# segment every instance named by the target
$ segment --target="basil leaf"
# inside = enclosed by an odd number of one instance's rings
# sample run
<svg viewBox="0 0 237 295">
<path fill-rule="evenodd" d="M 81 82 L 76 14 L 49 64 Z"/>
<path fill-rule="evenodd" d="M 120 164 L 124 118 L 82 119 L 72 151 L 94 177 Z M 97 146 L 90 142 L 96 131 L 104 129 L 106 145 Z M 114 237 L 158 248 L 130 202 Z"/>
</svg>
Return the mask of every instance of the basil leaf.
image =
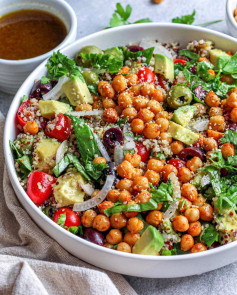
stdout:
<svg viewBox="0 0 237 295">
<path fill-rule="evenodd" d="M 22 157 L 17 159 L 17 164 L 18 162 L 21 172 L 25 175 L 27 175 L 32 171 L 31 166 L 30 158 L 26 155 L 22 156 Z"/>
<path fill-rule="evenodd" d="M 221 139 L 221 143 L 231 143 L 235 145 L 236 147 L 237 145 L 237 131 L 233 131 L 229 129 L 225 132 L 225 133 L 223 137 Z"/>
<path fill-rule="evenodd" d="M 41 78 L 41 84 L 46 84 L 50 82 L 50 79 L 44 76 L 42 77 Z"/>
<path fill-rule="evenodd" d="M 22 155 L 18 150 L 15 145 L 10 139 L 9 142 L 10 148 L 14 157 L 14 153 L 16 153 L 17 158 L 21 158 L 22 156 Z"/>
<path fill-rule="evenodd" d="M 173 201 L 172 195 L 173 191 L 173 190 L 170 180 L 167 184 L 162 182 L 160 186 L 156 189 L 152 184 L 152 187 L 150 191 L 149 191 L 151 195 L 153 200 L 154 200 L 158 203 L 169 201 Z"/>
<path fill-rule="evenodd" d="M 98 180 L 101 176 L 104 169 L 108 168 L 108 164 L 104 163 L 100 163 L 100 164 L 90 161 L 87 161 L 85 165 L 85 169 L 88 175 L 95 180 Z"/>
<path fill-rule="evenodd" d="M 200 240 L 204 242 L 208 247 L 212 247 L 210 246 L 216 241 L 218 241 L 219 237 L 219 233 L 215 230 L 214 226 L 211 224 L 206 223 L 205 225 L 204 223 L 204 228 L 200 236 Z"/>
<path fill-rule="evenodd" d="M 90 92 L 96 95 L 100 94 L 98 92 L 98 87 L 96 83 L 92 83 L 94 84 L 88 85 L 87 86 Z"/>
<path fill-rule="evenodd" d="M 184 49 L 183 49 L 179 51 L 179 55 L 182 56 L 188 57 L 190 60 L 197 61 L 199 59 L 199 55 L 196 53 L 192 51 Z"/>
<path fill-rule="evenodd" d="M 226 65 L 225 65 L 223 69 L 223 73 L 228 74 L 236 74 L 237 72 L 237 53 L 235 53 L 230 59 Z"/>
</svg>

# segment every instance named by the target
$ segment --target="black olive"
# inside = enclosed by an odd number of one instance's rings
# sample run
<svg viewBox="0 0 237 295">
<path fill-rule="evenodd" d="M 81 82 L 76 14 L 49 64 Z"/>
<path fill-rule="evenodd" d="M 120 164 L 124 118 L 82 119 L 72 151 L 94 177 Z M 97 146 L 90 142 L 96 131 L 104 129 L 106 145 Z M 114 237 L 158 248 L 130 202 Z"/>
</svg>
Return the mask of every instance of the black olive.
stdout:
<svg viewBox="0 0 237 295">
<path fill-rule="evenodd" d="M 122 129 L 116 128 L 110 128 L 104 133 L 103 140 L 104 145 L 109 148 L 114 148 L 116 144 L 117 143 L 121 143 L 123 140 L 123 134 L 121 130 Z"/>
</svg>

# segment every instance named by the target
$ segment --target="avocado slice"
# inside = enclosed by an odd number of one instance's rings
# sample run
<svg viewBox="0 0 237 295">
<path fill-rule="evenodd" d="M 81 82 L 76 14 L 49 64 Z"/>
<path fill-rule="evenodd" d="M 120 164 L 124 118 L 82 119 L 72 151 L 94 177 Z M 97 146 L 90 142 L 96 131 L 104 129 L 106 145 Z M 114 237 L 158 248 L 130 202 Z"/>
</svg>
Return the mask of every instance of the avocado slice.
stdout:
<svg viewBox="0 0 237 295">
<path fill-rule="evenodd" d="M 62 88 L 71 105 L 76 106 L 80 104 L 85 103 L 91 104 L 93 103 L 93 99 L 88 88 L 86 83 L 83 80 L 76 76 L 71 76 L 62 86 Z"/>
<path fill-rule="evenodd" d="M 171 81 L 171 83 L 174 79 L 174 65 L 173 60 L 163 55 L 159 54 L 155 54 L 155 72 L 159 74 L 162 74 L 166 79 Z"/>
<path fill-rule="evenodd" d="M 86 184 L 86 182 L 81 173 L 77 172 L 70 172 L 60 176 L 57 180 L 57 182 L 53 188 L 53 194 L 56 201 L 60 207 L 69 206 L 74 204 L 83 202 L 83 201 L 85 194 L 80 185 L 82 184 Z"/>
<path fill-rule="evenodd" d="M 123 54 L 121 50 L 117 47 L 114 47 L 104 50 L 104 54 L 108 54 L 111 55 L 112 59 L 113 58 L 117 57 L 123 60 Z"/>
<path fill-rule="evenodd" d="M 164 238 L 166 233 L 168 235 L 171 237 L 172 237 L 173 241 L 176 243 L 180 242 L 181 239 L 177 233 L 177 232 L 174 231 L 171 221 L 168 219 L 164 219 L 163 221 L 163 225 L 165 233 L 163 233 Z"/>
<path fill-rule="evenodd" d="M 199 137 L 199 135 L 184 127 L 175 123 L 175 122 L 170 121 L 168 132 L 173 138 L 182 142 L 186 144 L 187 145 L 191 145 L 197 141 Z"/>
<path fill-rule="evenodd" d="M 39 103 L 39 108 L 42 116 L 48 119 L 50 119 L 54 116 L 56 112 L 59 113 L 63 113 L 63 114 L 71 111 L 72 110 L 69 104 L 68 104 L 54 100 L 40 100 Z"/>
<path fill-rule="evenodd" d="M 174 113 L 172 117 L 172 121 L 173 121 L 185 127 L 186 126 L 187 126 L 190 121 L 194 116 L 197 110 L 196 106 L 192 106 L 189 105 L 185 106 L 180 107 L 174 111 Z"/>
<path fill-rule="evenodd" d="M 219 49 L 214 49 L 210 50 L 210 60 L 213 65 L 214 65 L 214 69 L 219 70 L 224 67 L 224 63 L 225 64 L 229 61 L 231 57 L 225 52 Z"/>
<path fill-rule="evenodd" d="M 154 227 L 150 225 L 146 229 L 141 236 L 141 238 L 137 241 L 133 247 L 132 251 L 134 254 L 151 255 L 157 255 L 159 251 L 160 251 L 164 244 L 164 240 L 163 237 L 159 231 Z"/>
</svg>

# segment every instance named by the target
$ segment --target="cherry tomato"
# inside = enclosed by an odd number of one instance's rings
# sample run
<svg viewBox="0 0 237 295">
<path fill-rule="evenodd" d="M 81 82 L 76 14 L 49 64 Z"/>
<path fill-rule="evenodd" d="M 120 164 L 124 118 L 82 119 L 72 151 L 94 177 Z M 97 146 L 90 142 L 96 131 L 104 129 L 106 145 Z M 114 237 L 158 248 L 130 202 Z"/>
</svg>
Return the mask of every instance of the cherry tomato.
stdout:
<svg viewBox="0 0 237 295">
<path fill-rule="evenodd" d="M 53 219 L 53 221 L 57 223 L 60 216 L 61 215 L 66 213 L 66 217 L 64 225 L 59 223 L 59 225 L 62 225 L 66 227 L 67 228 L 74 226 L 77 227 L 80 225 L 80 218 L 72 209 L 68 208 L 61 208 L 55 212 Z"/>
<path fill-rule="evenodd" d="M 160 75 L 158 75 L 158 83 L 160 86 L 161 87 L 164 89 L 165 89 L 165 86 L 163 81 L 163 77 Z"/>
<path fill-rule="evenodd" d="M 144 82 L 153 83 L 155 80 L 155 75 L 153 71 L 148 68 L 140 68 L 138 72 L 138 79 L 140 82 Z"/>
<path fill-rule="evenodd" d="M 182 167 L 186 167 L 186 165 L 185 161 L 181 160 L 177 158 L 173 158 L 175 159 L 170 159 L 168 162 L 168 164 L 173 165 L 176 169 L 180 169 Z"/>
<path fill-rule="evenodd" d="M 174 60 L 174 64 L 181 63 L 183 65 L 185 65 L 187 61 L 183 59 L 178 59 L 178 58 Z"/>
<path fill-rule="evenodd" d="M 142 143 L 143 142 L 136 142 L 136 144 L 137 154 L 141 156 L 141 161 L 143 162 L 147 162 L 148 158 L 149 160 L 150 153 L 147 149 Z"/>
<path fill-rule="evenodd" d="M 59 113 L 54 119 L 54 120 L 48 122 L 46 127 L 45 130 L 45 134 L 49 137 L 54 138 L 62 142 L 68 138 L 70 134 L 71 130 L 71 119 L 63 114 Z"/>
<path fill-rule="evenodd" d="M 38 171 L 35 171 L 30 174 L 27 181 L 27 193 L 31 200 L 37 205 L 41 205 L 51 196 L 52 192 L 52 184 L 56 182 L 56 178 L 46 173 Z"/>
</svg>

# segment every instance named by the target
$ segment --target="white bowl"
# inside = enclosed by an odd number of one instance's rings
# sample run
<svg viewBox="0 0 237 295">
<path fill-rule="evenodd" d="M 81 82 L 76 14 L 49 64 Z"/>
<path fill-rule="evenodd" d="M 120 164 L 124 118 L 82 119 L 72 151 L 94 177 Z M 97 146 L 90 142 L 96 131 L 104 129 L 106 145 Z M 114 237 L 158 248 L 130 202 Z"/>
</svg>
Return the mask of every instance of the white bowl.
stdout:
<svg viewBox="0 0 237 295">
<path fill-rule="evenodd" d="M 187 276 L 199 274 L 224 266 L 237 260 L 237 241 L 224 246 L 204 252 L 194 254 L 175 256 L 148 256 L 124 253 L 96 245 L 72 234 L 60 227 L 42 213 L 33 203 L 29 198 L 17 179 L 12 156 L 9 145 L 9 140 L 13 140 L 16 135 L 16 129 L 14 120 L 21 96 L 30 92 L 34 79 L 46 74 L 45 63 L 44 61 L 25 81 L 17 93 L 10 107 L 6 121 L 4 139 L 4 148 L 6 163 L 11 182 L 18 197 L 21 203 L 35 222 L 49 235 L 67 250 L 74 255 L 96 266 L 116 272 L 129 275 L 154 278 L 163 278 Z M 103 49 L 114 46 L 125 45 L 132 41 L 140 41 L 141 39 L 156 40 L 163 42 L 169 42 L 176 41 L 184 45 L 191 40 L 205 39 L 214 41 L 217 48 L 228 50 L 237 51 L 237 40 L 228 36 L 214 31 L 199 27 L 185 25 L 153 23 L 151 24 L 141 24 L 125 26 L 99 32 L 83 38 L 77 41 L 73 44 L 62 50 L 62 52 L 70 57 L 74 57 L 81 47 L 87 45 L 96 45 Z"/>
<path fill-rule="evenodd" d="M 227 0 L 226 5 L 226 21 L 230 32 L 232 36 L 237 38 L 237 22 L 235 20 L 234 15 L 234 11 L 236 7 L 237 9 L 237 0 Z"/>
<path fill-rule="evenodd" d="M 0 90 L 10 93 L 15 94 L 18 89 L 22 83 L 27 77 L 40 63 L 51 55 L 52 55 L 52 52 L 62 48 L 76 40 L 77 21 L 75 13 L 69 4 L 66 3 L 66 1 L 58 0 L 1 0 L 0 11 L 0 17 L 6 14 L 17 10 L 28 9 L 33 9 L 45 11 L 50 13 L 60 18 L 65 25 L 68 32 L 66 37 L 57 47 L 50 51 L 42 55 L 33 58 L 22 60 L 12 60 L 0 59 Z"/>
</svg>

